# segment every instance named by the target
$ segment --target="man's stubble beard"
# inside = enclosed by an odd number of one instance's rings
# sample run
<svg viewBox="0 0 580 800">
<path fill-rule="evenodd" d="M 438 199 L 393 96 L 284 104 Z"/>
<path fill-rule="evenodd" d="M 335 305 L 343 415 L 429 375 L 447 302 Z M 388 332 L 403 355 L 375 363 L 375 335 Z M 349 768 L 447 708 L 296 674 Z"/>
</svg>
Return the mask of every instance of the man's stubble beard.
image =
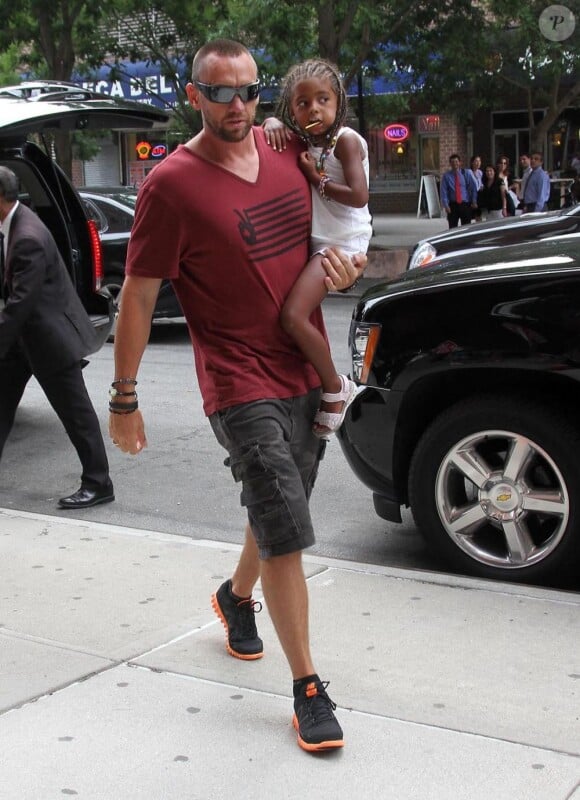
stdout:
<svg viewBox="0 0 580 800">
<path fill-rule="evenodd" d="M 255 114 L 251 114 L 242 129 L 235 130 L 231 130 L 225 127 L 224 123 L 220 124 L 216 124 L 211 119 L 206 117 L 204 120 L 205 125 L 220 139 L 225 142 L 234 143 L 242 141 L 247 137 L 251 130 L 255 118 Z"/>
</svg>

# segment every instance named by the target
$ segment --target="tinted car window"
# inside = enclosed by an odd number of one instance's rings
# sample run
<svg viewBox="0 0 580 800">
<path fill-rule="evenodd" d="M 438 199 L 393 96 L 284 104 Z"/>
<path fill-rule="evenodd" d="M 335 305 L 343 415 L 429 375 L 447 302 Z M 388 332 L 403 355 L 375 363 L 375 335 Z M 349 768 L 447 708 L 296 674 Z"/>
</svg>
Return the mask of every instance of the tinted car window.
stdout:
<svg viewBox="0 0 580 800">
<path fill-rule="evenodd" d="M 115 205 L 104 200 L 93 198 L 92 201 L 99 209 L 106 218 L 108 222 L 107 233 L 121 233 L 130 231 L 133 221 L 132 215 Z"/>
<path fill-rule="evenodd" d="M 135 209 L 137 197 L 137 192 L 133 189 L 125 190 L 121 187 L 112 192 L 102 191 L 104 190 L 99 191 L 98 194 L 116 201 L 133 209 Z"/>
<path fill-rule="evenodd" d="M 104 232 L 107 228 L 107 221 L 105 216 L 98 209 L 91 199 L 86 198 L 82 198 L 83 205 L 85 209 L 88 218 L 94 221 L 99 232 Z"/>
</svg>

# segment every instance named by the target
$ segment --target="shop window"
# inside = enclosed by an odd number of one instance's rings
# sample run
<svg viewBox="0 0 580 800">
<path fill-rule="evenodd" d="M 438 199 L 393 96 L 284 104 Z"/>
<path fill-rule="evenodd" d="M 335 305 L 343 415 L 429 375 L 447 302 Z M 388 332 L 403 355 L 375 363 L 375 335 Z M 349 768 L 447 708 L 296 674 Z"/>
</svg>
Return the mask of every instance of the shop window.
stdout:
<svg viewBox="0 0 580 800">
<path fill-rule="evenodd" d="M 384 128 L 373 128 L 368 131 L 369 159 L 369 167 L 371 188 L 382 188 L 400 191 L 415 191 L 417 187 L 417 153 L 416 136 L 411 135 L 403 141 L 390 141 L 385 138 Z"/>
</svg>

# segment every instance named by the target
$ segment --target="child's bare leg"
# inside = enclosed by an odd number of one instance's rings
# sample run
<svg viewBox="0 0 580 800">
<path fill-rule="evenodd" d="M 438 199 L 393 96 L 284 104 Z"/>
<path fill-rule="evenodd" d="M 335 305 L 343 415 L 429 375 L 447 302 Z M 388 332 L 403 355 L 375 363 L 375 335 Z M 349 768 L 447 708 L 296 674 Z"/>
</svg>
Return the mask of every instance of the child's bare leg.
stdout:
<svg viewBox="0 0 580 800">
<path fill-rule="evenodd" d="M 333 362 L 328 344 L 325 338 L 310 320 L 312 314 L 320 305 L 328 293 L 324 283 L 326 272 L 321 264 L 322 255 L 316 254 L 310 260 L 300 275 L 287 298 L 281 313 L 280 320 L 283 329 L 293 338 L 316 371 L 320 378 L 324 393 L 338 393 L 343 387 Z M 328 403 L 322 401 L 321 410 L 339 414 L 344 404 L 343 402 Z"/>
</svg>

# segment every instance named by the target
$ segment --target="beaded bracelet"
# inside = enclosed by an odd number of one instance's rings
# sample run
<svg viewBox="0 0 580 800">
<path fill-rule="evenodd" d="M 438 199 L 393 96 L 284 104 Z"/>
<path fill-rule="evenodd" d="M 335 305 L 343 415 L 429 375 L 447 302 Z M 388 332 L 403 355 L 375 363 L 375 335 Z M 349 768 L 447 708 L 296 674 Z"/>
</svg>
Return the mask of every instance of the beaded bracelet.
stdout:
<svg viewBox="0 0 580 800">
<path fill-rule="evenodd" d="M 137 399 L 137 392 L 135 391 L 123 392 L 118 390 L 112 386 L 111 386 L 108 393 L 110 398 L 119 397 L 128 397 L 133 396 Z"/>
<path fill-rule="evenodd" d="M 327 175 L 323 175 L 320 180 L 318 188 L 319 194 L 321 198 L 327 201 L 331 201 L 331 198 L 327 196 L 326 191 L 326 186 L 331 180 Z"/>
</svg>

